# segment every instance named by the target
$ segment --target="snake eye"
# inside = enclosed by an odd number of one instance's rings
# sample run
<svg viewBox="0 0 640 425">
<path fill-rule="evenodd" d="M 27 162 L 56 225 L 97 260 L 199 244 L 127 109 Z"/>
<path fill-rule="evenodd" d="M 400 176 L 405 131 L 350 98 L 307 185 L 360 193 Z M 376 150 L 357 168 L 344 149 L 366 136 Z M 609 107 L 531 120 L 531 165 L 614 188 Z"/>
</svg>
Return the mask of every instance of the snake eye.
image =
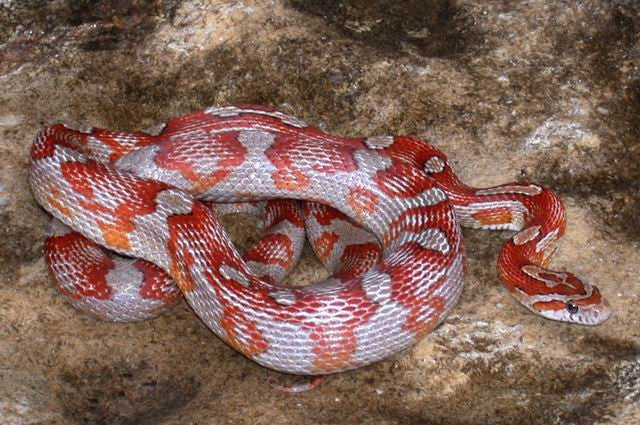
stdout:
<svg viewBox="0 0 640 425">
<path fill-rule="evenodd" d="M 575 314 L 579 311 L 579 307 L 575 304 L 571 302 L 567 302 L 566 304 L 566 308 L 569 313 L 571 314 Z"/>
</svg>

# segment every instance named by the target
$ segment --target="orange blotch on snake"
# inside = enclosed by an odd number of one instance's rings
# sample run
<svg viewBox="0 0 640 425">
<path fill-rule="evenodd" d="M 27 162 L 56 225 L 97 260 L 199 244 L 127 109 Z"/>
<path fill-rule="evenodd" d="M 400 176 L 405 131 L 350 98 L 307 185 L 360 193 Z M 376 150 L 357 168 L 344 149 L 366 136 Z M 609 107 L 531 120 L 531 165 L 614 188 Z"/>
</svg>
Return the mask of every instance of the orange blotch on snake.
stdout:
<svg viewBox="0 0 640 425">
<path fill-rule="evenodd" d="M 368 216 L 375 211 L 375 209 L 378 203 L 378 196 L 369 190 L 361 187 L 356 187 L 351 189 L 349 194 L 346 199 L 347 204 L 351 207 L 356 215 L 360 220 L 365 221 Z"/>
<path fill-rule="evenodd" d="M 105 242 L 113 247 L 126 251 L 130 249 L 130 242 L 128 237 L 125 231 L 117 224 L 112 224 L 97 220 L 97 223 L 101 230 Z"/>
<path fill-rule="evenodd" d="M 357 346 L 357 342 L 355 333 L 351 328 L 342 332 L 342 334 L 337 336 L 332 334 L 330 338 L 322 332 L 314 338 L 314 346 L 312 350 L 317 357 L 313 362 L 314 373 L 321 373 L 355 366 L 357 363 L 354 357 Z"/>
<path fill-rule="evenodd" d="M 217 170 L 210 174 L 200 178 L 194 181 L 192 188 L 193 191 L 198 192 L 203 192 L 210 188 L 215 186 L 226 178 L 231 172 L 231 170 L 225 170 Z"/>
<path fill-rule="evenodd" d="M 497 208 L 495 209 L 487 209 L 476 212 L 472 214 L 472 218 L 473 218 L 483 225 L 501 225 L 508 224 L 512 222 L 513 216 L 510 210 L 505 208 Z"/>
<path fill-rule="evenodd" d="M 536 302 L 532 304 L 532 308 L 537 311 L 556 311 L 561 310 L 566 308 L 565 302 L 556 300 L 552 301 L 542 301 Z"/>
<path fill-rule="evenodd" d="M 73 217 L 74 215 L 73 211 L 66 207 L 54 197 L 55 193 L 51 193 L 53 194 L 47 196 L 47 198 L 49 205 L 57 210 L 62 214 L 67 217 Z"/>
<path fill-rule="evenodd" d="M 321 261 L 326 261 L 329 257 L 334 246 L 337 242 L 339 240 L 339 236 L 333 232 L 326 231 L 322 233 L 316 240 L 312 241 L 316 254 Z"/>
<path fill-rule="evenodd" d="M 272 177 L 274 181 L 276 188 L 280 190 L 297 191 L 301 190 L 309 185 L 310 181 L 301 171 L 297 170 L 279 170 L 272 173 Z"/>
<path fill-rule="evenodd" d="M 192 292 L 195 288 L 195 282 L 189 278 L 187 278 L 180 267 L 174 262 L 171 267 L 171 275 L 180 289 L 184 293 Z"/>
<path fill-rule="evenodd" d="M 242 311 L 235 307 L 223 301 L 226 305 L 224 306 L 220 321 L 220 324 L 225 331 L 226 335 L 226 342 L 238 351 L 249 357 L 254 357 L 269 349 L 269 345 L 253 322 L 247 319 Z"/>
</svg>

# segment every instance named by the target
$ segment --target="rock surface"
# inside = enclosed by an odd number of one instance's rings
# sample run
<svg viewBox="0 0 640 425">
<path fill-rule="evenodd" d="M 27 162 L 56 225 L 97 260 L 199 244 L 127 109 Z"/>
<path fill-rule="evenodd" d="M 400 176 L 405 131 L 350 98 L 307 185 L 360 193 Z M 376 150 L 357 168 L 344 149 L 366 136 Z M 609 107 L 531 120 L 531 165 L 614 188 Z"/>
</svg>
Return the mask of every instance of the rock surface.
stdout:
<svg viewBox="0 0 640 425">
<path fill-rule="evenodd" d="M 466 0 L 348 1 L 293 0 L 233 1 L 0 1 L 0 408 L 1 424 L 640 424 L 640 251 L 640 8 L 635 1 L 588 1 L 536 0 L 520 2 Z M 201 324 L 185 303 L 156 320 L 125 325 L 101 323 L 70 308 L 51 286 L 42 257 L 43 231 L 48 216 L 34 202 L 27 183 L 29 146 L 42 125 L 59 122 L 119 129 L 143 129 L 205 106 L 250 103 L 273 106 L 332 132 L 348 135 L 409 134 L 427 139 L 446 151 L 464 181 L 481 187 L 524 178 L 556 188 L 567 203 L 569 227 L 556 263 L 598 284 L 617 313 L 601 327 L 581 327 L 546 321 L 525 311 L 500 287 L 495 268 L 496 252 L 508 234 L 465 231 L 469 267 L 466 290 L 458 307 L 443 325 L 407 352 L 370 367 L 332 377 L 315 390 L 294 396 L 271 389 L 267 379 L 291 379 L 259 367 L 228 348 Z M 308 251 L 290 281 L 311 282 L 326 274 Z M 241 247 L 255 234 L 243 219 L 226 219 Z"/>
</svg>

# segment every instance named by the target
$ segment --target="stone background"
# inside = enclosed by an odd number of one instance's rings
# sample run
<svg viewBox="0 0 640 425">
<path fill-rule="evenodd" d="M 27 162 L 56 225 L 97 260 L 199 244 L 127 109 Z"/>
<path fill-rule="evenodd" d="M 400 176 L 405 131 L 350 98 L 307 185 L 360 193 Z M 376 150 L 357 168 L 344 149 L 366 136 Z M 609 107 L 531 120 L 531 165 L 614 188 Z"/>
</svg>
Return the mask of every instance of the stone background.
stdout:
<svg viewBox="0 0 640 425">
<path fill-rule="evenodd" d="M 640 232 L 640 7 L 636 1 L 371 0 L 155 1 L 0 0 L 0 424 L 640 424 L 640 280 L 638 276 Z M 332 132 L 348 135 L 409 134 L 427 139 L 445 151 L 464 180 L 479 187 L 525 178 L 554 187 L 567 203 L 569 227 L 556 263 L 598 284 L 616 311 L 615 317 L 597 328 L 574 326 L 539 319 L 518 305 L 499 285 L 495 268 L 496 253 L 508 233 L 465 231 L 470 268 L 463 300 L 445 323 L 416 346 L 382 363 L 329 378 L 314 391 L 294 396 L 271 389 L 267 380 L 289 378 L 262 368 L 235 353 L 205 328 L 185 303 L 158 319 L 129 325 L 102 323 L 76 312 L 52 289 L 41 254 L 46 215 L 33 200 L 27 182 L 29 145 L 42 125 L 59 122 L 119 129 L 144 129 L 205 106 L 253 103 L 273 106 Z M 326 274 L 308 251 L 290 281 L 308 283 Z M 255 239 L 255 224 L 243 217 L 225 220 L 241 247 Z"/>
</svg>

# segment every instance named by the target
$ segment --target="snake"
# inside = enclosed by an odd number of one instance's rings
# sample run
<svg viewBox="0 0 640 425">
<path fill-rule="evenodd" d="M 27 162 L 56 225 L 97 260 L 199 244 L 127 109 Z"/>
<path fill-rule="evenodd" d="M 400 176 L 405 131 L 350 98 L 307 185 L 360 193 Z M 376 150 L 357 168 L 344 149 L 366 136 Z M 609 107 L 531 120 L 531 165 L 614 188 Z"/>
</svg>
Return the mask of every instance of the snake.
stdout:
<svg viewBox="0 0 640 425">
<path fill-rule="evenodd" d="M 226 344 L 264 367 L 289 374 L 319 376 L 350 370 L 378 362 L 410 347 L 443 322 L 457 304 L 463 291 L 466 262 L 461 227 L 514 231 L 498 252 L 498 273 L 505 289 L 523 306 L 546 319 L 597 326 L 612 315 L 611 306 L 596 287 L 570 272 L 548 269 L 566 227 L 565 208 L 557 193 L 542 185 L 519 181 L 486 188 L 469 187 L 458 178 L 445 154 L 428 142 L 409 136 L 346 137 L 331 134 L 272 108 L 254 105 L 212 107 L 167 121 L 158 132 L 116 131 L 94 128 L 75 129 L 59 123 L 41 129 L 32 145 L 29 182 L 36 201 L 54 217 L 46 232 L 45 255 L 54 283 L 73 304 L 105 320 L 141 320 L 159 314 L 183 296 L 196 314 Z M 218 208 L 230 212 L 250 209 L 263 217 L 266 235 L 243 255 L 238 251 L 220 221 Z M 327 279 L 303 286 L 281 283 L 300 255 L 305 232 L 319 259 L 332 274 Z"/>
</svg>

